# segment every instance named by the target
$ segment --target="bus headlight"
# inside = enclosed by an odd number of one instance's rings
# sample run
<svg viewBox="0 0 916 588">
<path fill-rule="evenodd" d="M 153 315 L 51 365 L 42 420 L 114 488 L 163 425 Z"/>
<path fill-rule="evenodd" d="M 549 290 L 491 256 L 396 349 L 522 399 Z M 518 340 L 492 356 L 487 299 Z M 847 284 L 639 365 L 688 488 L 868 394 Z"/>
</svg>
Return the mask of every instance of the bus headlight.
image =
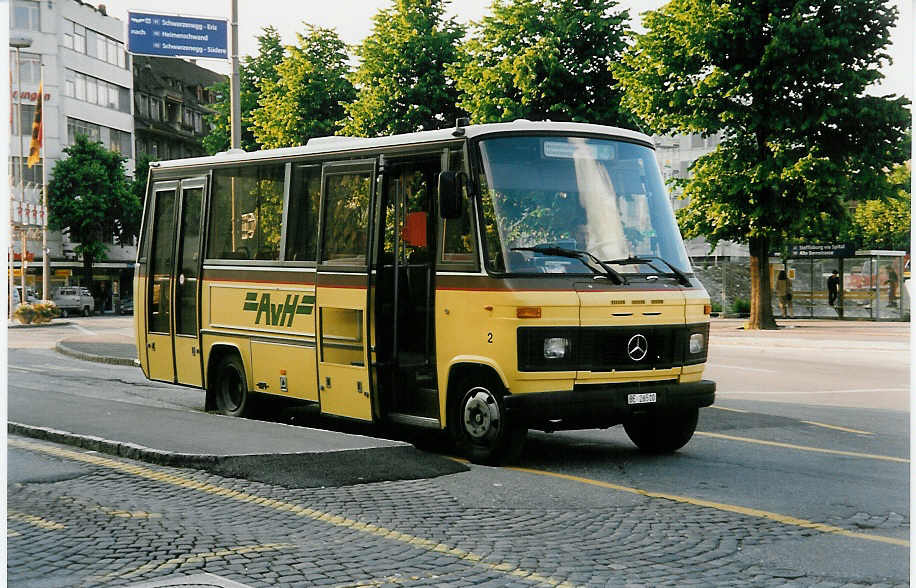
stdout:
<svg viewBox="0 0 916 588">
<path fill-rule="evenodd" d="M 544 338 L 544 359 L 561 359 L 566 357 L 569 349 L 569 339 L 562 337 Z"/>
<path fill-rule="evenodd" d="M 690 354 L 699 354 L 704 350 L 705 338 L 703 333 L 695 333 L 690 336 L 689 340 L 688 349 Z"/>
</svg>

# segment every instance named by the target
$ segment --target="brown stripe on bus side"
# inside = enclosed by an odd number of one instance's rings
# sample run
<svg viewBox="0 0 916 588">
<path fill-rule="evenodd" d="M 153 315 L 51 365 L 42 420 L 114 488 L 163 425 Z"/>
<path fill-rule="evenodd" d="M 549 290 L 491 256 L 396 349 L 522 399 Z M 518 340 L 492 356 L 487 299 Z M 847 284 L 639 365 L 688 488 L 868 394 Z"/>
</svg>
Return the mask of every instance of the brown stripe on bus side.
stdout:
<svg viewBox="0 0 916 588">
<path fill-rule="evenodd" d="M 336 273 L 332 274 L 322 273 L 318 273 L 318 279 L 317 286 L 324 288 L 367 288 L 368 276 L 360 273 L 348 274 Z"/>
</svg>

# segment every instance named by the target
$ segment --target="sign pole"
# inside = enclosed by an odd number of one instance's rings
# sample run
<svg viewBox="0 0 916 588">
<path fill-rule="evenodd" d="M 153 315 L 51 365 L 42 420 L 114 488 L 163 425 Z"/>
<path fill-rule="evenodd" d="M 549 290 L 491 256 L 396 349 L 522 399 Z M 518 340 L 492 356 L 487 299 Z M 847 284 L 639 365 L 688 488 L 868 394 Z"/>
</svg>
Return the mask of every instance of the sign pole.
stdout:
<svg viewBox="0 0 916 588">
<path fill-rule="evenodd" d="M 48 201 L 47 165 L 44 135 L 44 125 L 45 113 L 42 111 L 42 119 L 41 123 L 42 127 L 41 156 L 42 166 L 42 222 L 42 300 L 50 300 L 51 296 L 49 290 L 49 252 L 47 240 L 48 236 L 48 216 L 49 214 Z M 41 83 L 40 88 L 44 91 L 43 83 L 44 65 L 43 58 L 40 64 L 41 76 Z"/>
<path fill-rule="evenodd" d="M 230 29 L 231 43 L 231 64 L 232 70 L 230 83 L 231 87 L 231 149 L 240 149 L 240 91 L 239 68 L 238 43 L 238 0 L 231 0 L 231 25 Z"/>
</svg>

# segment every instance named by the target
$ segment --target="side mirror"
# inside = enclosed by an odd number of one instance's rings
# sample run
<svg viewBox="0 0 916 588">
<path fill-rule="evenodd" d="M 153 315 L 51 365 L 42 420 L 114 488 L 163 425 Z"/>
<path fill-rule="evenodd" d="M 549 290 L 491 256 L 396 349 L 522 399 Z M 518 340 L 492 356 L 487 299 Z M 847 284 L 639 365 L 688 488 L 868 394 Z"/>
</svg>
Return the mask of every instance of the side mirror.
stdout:
<svg viewBox="0 0 916 588">
<path fill-rule="evenodd" d="M 462 187 L 467 184 L 467 177 L 463 172 L 447 171 L 443 171 L 439 173 L 438 182 L 439 215 L 444 219 L 457 219 L 462 216 L 463 208 L 463 200 Z"/>
</svg>

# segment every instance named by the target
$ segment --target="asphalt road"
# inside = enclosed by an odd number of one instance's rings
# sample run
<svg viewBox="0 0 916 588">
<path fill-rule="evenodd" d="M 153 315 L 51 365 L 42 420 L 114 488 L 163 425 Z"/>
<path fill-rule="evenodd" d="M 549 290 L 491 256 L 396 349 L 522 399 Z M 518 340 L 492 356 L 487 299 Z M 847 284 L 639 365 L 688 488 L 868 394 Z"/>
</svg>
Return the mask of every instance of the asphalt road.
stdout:
<svg viewBox="0 0 916 588">
<path fill-rule="evenodd" d="M 727 334 L 712 346 L 707 376 L 720 384 L 716 406 L 702 411 L 698 432 L 688 446 L 673 456 L 647 456 L 636 451 L 621 428 L 531 435 L 520 464 L 502 468 L 471 466 L 471 471 L 432 479 L 318 489 L 282 488 L 193 471 L 142 464 L 12 436 L 8 454 L 8 580 L 14 585 L 130 584 L 181 574 L 207 572 L 247 585 L 561 585 L 679 585 L 824 586 L 907 585 L 909 576 L 909 355 L 906 330 L 896 328 L 877 336 L 859 330 L 843 339 L 787 334 L 763 343 Z M 9 395 L 67 393 L 77 403 L 81 396 L 191 410 L 202 409 L 202 392 L 148 382 L 133 368 L 92 364 L 62 357 L 37 342 L 57 335 L 10 332 Z M 424 439 L 424 449 L 447 451 L 437 440 Z M 101 319 L 89 318 L 82 328 L 103 329 Z M 292 410 L 278 418 L 289 421 L 299 416 Z"/>
</svg>

